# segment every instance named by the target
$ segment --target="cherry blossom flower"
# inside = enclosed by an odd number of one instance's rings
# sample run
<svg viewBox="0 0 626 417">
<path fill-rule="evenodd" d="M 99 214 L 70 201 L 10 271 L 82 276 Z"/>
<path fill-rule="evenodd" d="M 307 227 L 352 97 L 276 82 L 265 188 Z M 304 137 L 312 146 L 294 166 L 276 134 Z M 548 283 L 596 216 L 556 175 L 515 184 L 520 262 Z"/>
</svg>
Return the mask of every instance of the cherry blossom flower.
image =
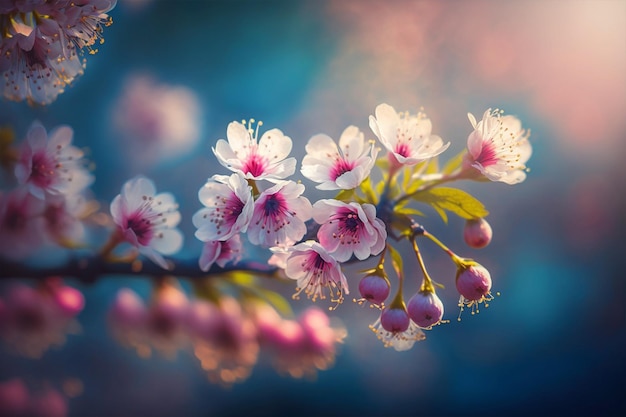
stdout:
<svg viewBox="0 0 626 417">
<path fill-rule="evenodd" d="M 523 182 L 526 177 L 526 163 L 533 152 L 529 140 L 529 132 L 523 130 L 519 119 L 510 115 L 503 115 L 503 111 L 488 109 L 483 115 L 482 121 L 477 122 L 474 116 L 468 113 L 468 117 L 474 129 L 467 140 L 468 153 L 465 160 L 465 165 L 473 167 L 489 180 L 503 182 L 511 185 Z"/>
<path fill-rule="evenodd" d="M 91 54 L 97 51 L 94 47 L 98 42 L 102 43 L 102 26 L 111 25 L 111 20 L 107 13 L 116 5 L 116 0 L 81 0 L 29 1 L 7 0 L 0 7 L 0 73 L 2 77 L 3 94 L 6 98 L 17 101 L 26 100 L 30 103 L 47 104 L 55 100 L 58 95 L 80 75 L 84 72 L 85 63 L 80 57 L 83 48 L 87 48 Z"/>
<path fill-rule="evenodd" d="M 10 289 L 4 300 L 3 313 L 0 317 L 0 336 L 9 347 L 16 352 L 28 357 L 39 358 L 52 346 L 60 346 L 64 344 L 67 334 L 77 333 L 79 328 L 74 318 L 84 307 L 84 299 L 81 293 L 74 289 L 63 285 L 55 285 L 38 288 L 33 288 L 23 285 L 18 285 Z"/>
<path fill-rule="evenodd" d="M 219 139 L 213 151 L 221 165 L 234 172 L 239 172 L 249 179 L 284 179 L 295 172 L 296 162 L 295 158 L 287 158 L 292 148 L 292 140 L 278 129 L 272 129 L 264 133 L 257 144 L 258 131 L 263 122 L 258 122 L 256 129 L 251 128 L 255 120 L 251 119 L 246 129 L 245 123 L 231 122 L 227 128 L 227 140 Z"/>
<path fill-rule="evenodd" d="M 71 145 L 73 134 L 73 130 L 68 126 L 60 126 L 52 130 L 48 136 L 45 128 L 38 122 L 33 122 L 27 134 L 27 138 L 24 142 L 19 156 L 19 160 L 15 167 L 15 174 L 19 183 L 26 185 L 31 193 L 38 198 L 44 199 L 47 194 L 57 195 L 61 194 L 65 195 L 76 194 L 80 192 L 90 185 L 94 179 L 85 166 L 86 164 L 83 158 L 83 151 Z"/>
<path fill-rule="evenodd" d="M 192 218 L 192 222 L 197 229 L 195 236 L 200 240 L 206 242 L 218 240 L 225 241 L 237 234 L 247 230 L 253 213 L 254 205 L 251 189 L 243 175 L 238 172 L 229 176 L 215 175 L 209 179 L 199 191 L 199 200 L 205 207 L 196 212 Z"/>
<path fill-rule="evenodd" d="M 196 357 L 200 360 L 202 368 L 207 372 L 210 380 L 228 386 L 247 378 L 256 362 L 258 357 L 259 347 L 256 328 L 251 318 L 243 312 L 239 303 L 233 297 L 221 296 L 218 305 L 203 301 L 194 302 L 189 319 L 189 327 Z"/>
<path fill-rule="evenodd" d="M 343 132 L 339 140 L 339 147 L 329 136 L 322 134 L 315 135 L 309 141 L 306 146 L 307 153 L 302 161 L 302 174 L 307 178 L 320 184 L 315 187 L 322 190 L 353 189 L 360 185 L 363 180 L 368 177 L 378 154 L 378 150 L 373 143 L 367 146 L 362 132 L 355 126 L 349 126 Z"/>
<path fill-rule="evenodd" d="M 216 263 L 223 268 L 230 262 L 236 263 L 241 259 L 242 245 L 241 239 L 239 234 L 237 234 L 225 241 L 209 241 L 204 244 L 199 260 L 200 269 L 205 272 L 209 270 L 214 263 Z"/>
<path fill-rule="evenodd" d="M 122 93 L 113 106 L 112 122 L 125 154 L 132 158 L 133 165 L 142 168 L 163 162 L 169 162 L 189 154 L 196 146 L 201 136 L 201 107 L 197 95 L 191 90 L 185 87 L 160 83 L 148 75 L 134 75 L 127 80 Z"/>
<path fill-rule="evenodd" d="M 315 376 L 318 370 L 328 369 L 334 362 L 338 344 L 342 342 L 347 333 L 344 327 L 339 324 L 333 324 L 326 313 L 320 309 L 314 307 L 306 309 L 297 320 L 282 319 L 275 310 L 268 305 L 264 304 L 255 308 L 255 322 L 257 326 L 260 340 L 264 347 L 269 347 L 273 353 L 274 365 L 280 373 L 284 373 L 296 378 Z"/>
<path fill-rule="evenodd" d="M 349 294 L 347 280 L 337 260 L 330 255 L 319 243 L 312 240 L 308 240 L 289 248 L 290 253 L 286 260 L 286 265 L 285 272 L 288 278 L 297 280 L 297 286 L 294 298 L 298 297 L 300 293 L 304 291 L 308 298 L 314 301 L 318 298 L 325 299 L 324 289 L 328 290 L 330 294 L 332 302 L 342 303 L 343 299 L 343 294 Z"/>
<path fill-rule="evenodd" d="M 301 196 L 305 189 L 304 185 L 289 181 L 278 181 L 275 185 L 262 192 L 254 204 L 254 210 L 247 234 L 251 244 L 268 247 L 281 246 L 291 246 L 303 237 L 307 230 L 305 222 L 311 218 L 312 206 L 306 197 Z"/>
<path fill-rule="evenodd" d="M 385 224 L 376 217 L 376 208 L 370 204 L 346 203 L 338 200 L 327 199 L 317 201 L 313 206 L 313 219 L 321 225 L 317 234 L 320 243 L 338 262 L 344 262 L 348 260 L 354 255 L 360 260 L 366 259 L 371 255 L 378 255 L 385 246 L 387 235 Z"/>
<path fill-rule="evenodd" d="M 83 239 L 85 233 L 85 229 L 82 218 L 87 208 L 85 199 L 81 194 L 68 196 L 52 195 L 47 197 L 43 214 L 47 236 L 53 241 L 59 244 L 71 247 L 79 244 Z"/>
<path fill-rule="evenodd" d="M 403 304 L 402 308 L 391 306 L 384 308 L 380 316 L 374 324 L 370 325 L 370 328 L 384 344 L 385 347 L 392 347 L 397 351 L 404 351 L 412 348 L 415 342 L 425 339 L 425 334 L 415 323 L 411 321 Z"/>
<path fill-rule="evenodd" d="M 18 188 L 6 193 L 0 192 L 0 256 L 17 260 L 22 259 L 36 251 L 45 241 L 45 223 L 42 215 L 44 210 L 44 202 L 34 197 L 23 188 Z"/>
<path fill-rule="evenodd" d="M 179 349 L 188 345 L 189 341 L 187 326 L 187 321 L 190 313 L 191 305 L 183 291 L 173 282 L 163 282 L 154 293 L 150 305 L 146 306 L 144 302 L 133 290 L 126 288 L 119 291 L 109 313 L 109 319 L 114 336 L 124 345 L 135 349 L 138 355 L 145 358 L 151 356 L 153 350 L 157 351 L 166 357 L 173 358 Z"/>
<path fill-rule="evenodd" d="M 404 165 L 413 165 L 438 155 L 448 149 L 449 143 L 444 144 L 440 137 L 432 134 L 432 124 L 429 118 L 421 112 L 416 115 L 405 113 L 398 114 L 392 106 L 384 103 L 377 106 L 375 112 L 376 116 L 369 116 L 369 122 L 370 128 L 398 163 Z"/>
<path fill-rule="evenodd" d="M 176 228 L 181 218 L 174 196 L 169 193 L 156 194 L 156 188 L 152 181 L 142 176 L 138 176 L 126 182 L 122 188 L 121 194 L 116 196 L 109 207 L 114 221 L 118 227 L 120 238 L 134 246 L 143 254 L 163 268 L 168 269 L 168 264 L 160 254 L 173 254 L 181 248 L 183 240 L 182 233 Z"/>
</svg>

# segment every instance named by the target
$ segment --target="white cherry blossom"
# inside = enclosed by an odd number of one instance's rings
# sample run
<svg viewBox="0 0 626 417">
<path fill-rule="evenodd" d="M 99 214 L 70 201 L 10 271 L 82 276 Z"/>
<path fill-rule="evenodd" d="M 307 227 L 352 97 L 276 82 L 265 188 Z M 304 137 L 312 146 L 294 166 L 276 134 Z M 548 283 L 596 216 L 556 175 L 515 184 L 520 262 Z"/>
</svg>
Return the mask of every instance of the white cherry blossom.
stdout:
<svg viewBox="0 0 626 417">
<path fill-rule="evenodd" d="M 383 250 L 387 236 L 384 223 L 376 217 L 376 209 L 372 204 L 347 203 L 337 200 L 327 199 L 317 201 L 313 206 L 313 219 L 321 226 L 318 231 L 317 236 L 320 243 L 337 261 L 344 262 L 350 259 L 353 255 L 360 260 L 366 259 L 371 255 L 377 255 Z"/>
<path fill-rule="evenodd" d="M 373 143 L 366 144 L 363 133 L 355 126 L 349 126 L 343 132 L 339 140 L 339 146 L 328 136 L 324 134 L 315 135 L 309 140 L 306 146 L 307 155 L 303 158 L 301 172 L 305 177 L 320 184 L 315 187 L 322 190 L 353 189 L 360 185 L 363 180 L 368 177 L 378 154 L 378 150 Z"/>
<path fill-rule="evenodd" d="M 517 117 L 510 115 L 503 115 L 503 111 L 488 109 L 483 115 L 482 120 L 477 122 L 472 114 L 468 112 L 468 117 L 474 129 L 467 140 L 468 153 L 465 161 L 466 165 L 470 165 L 491 181 L 498 181 L 513 185 L 524 181 L 526 177 L 526 163 L 532 154 L 532 149 L 528 139 L 529 133 L 522 129 L 521 122 Z"/>
<path fill-rule="evenodd" d="M 392 106 L 384 103 L 376 106 L 375 116 L 369 116 L 369 124 L 371 129 L 385 147 L 395 158 L 397 162 L 403 165 L 413 165 L 438 155 L 445 151 L 449 147 L 449 142 L 444 144 L 442 138 L 431 133 L 432 129 L 432 124 L 429 118 L 421 112 L 416 115 L 405 113 L 398 114 Z"/>
<path fill-rule="evenodd" d="M 307 198 L 301 196 L 305 189 L 304 185 L 289 181 L 278 181 L 275 185 L 262 192 L 254 204 L 254 212 L 249 226 L 247 235 L 252 244 L 266 247 L 283 246 L 291 246 L 302 238 L 307 230 L 305 222 L 311 218 L 312 209 L 311 204 Z"/>
<path fill-rule="evenodd" d="M 196 212 L 191 220 L 197 229 L 195 236 L 200 240 L 206 242 L 218 240 L 223 241 L 227 240 L 239 232 L 245 232 L 252 216 L 254 201 L 252 195 L 251 188 L 242 174 L 236 173 L 229 176 L 215 175 L 209 179 L 199 191 L 198 195 L 200 200 L 205 207 Z"/>
<path fill-rule="evenodd" d="M 121 194 L 117 195 L 111 203 L 110 210 L 114 221 L 118 227 L 118 232 L 123 240 L 138 248 L 140 253 L 146 256 L 163 268 L 168 269 L 168 265 L 161 254 L 173 254 L 181 248 L 183 241 L 182 233 L 176 227 L 181 219 L 177 204 L 173 195 L 169 193 L 156 194 L 156 188 L 152 181 L 142 176 L 138 176 L 126 182 L 122 188 Z"/>
<path fill-rule="evenodd" d="M 93 177 L 86 168 L 86 163 L 83 159 L 83 152 L 71 144 L 74 131 L 68 126 L 60 126 L 52 130 L 48 136 L 45 128 L 38 122 L 34 122 L 31 126 L 21 149 L 18 162 L 15 167 L 15 174 L 19 183 L 26 185 L 31 194 L 40 199 L 44 199 L 46 194 L 59 195 L 59 194 L 68 195 L 79 193 L 93 182 Z"/>
<path fill-rule="evenodd" d="M 239 172 L 249 179 L 283 179 L 295 173 L 296 161 L 293 157 L 287 158 L 292 148 L 292 140 L 277 128 L 264 132 L 259 141 L 257 140 L 259 128 L 263 122 L 258 122 L 256 129 L 251 128 L 255 120 L 251 119 L 246 128 L 245 123 L 232 122 L 228 125 L 227 132 L 228 141 L 221 139 L 216 143 L 216 147 L 212 149 L 220 164 L 234 172 Z"/>
</svg>

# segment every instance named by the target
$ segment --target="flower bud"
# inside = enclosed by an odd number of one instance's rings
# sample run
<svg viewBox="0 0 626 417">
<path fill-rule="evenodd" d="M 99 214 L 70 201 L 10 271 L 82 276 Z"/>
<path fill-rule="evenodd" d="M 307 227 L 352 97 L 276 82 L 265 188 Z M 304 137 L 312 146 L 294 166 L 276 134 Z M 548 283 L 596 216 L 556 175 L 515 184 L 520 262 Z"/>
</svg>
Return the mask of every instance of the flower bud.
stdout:
<svg viewBox="0 0 626 417">
<path fill-rule="evenodd" d="M 410 320 L 406 309 L 394 307 L 392 308 L 387 307 L 383 309 L 381 314 L 380 321 L 383 328 L 388 331 L 393 333 L 404 332 L 409 328 Z"/>
<path fill-rule="evenodd" d="M 458 292 L 467 300 L 480 302 L 483 298 L 489 294 L 492 284 L 490 274 L 486 268 L 479 264 L 474 264 L 468 267 L 460 267 L 456 279 L 456 285 Z"/>
<path fill-rule="evenodd" d="M 78 290 L 69 286 L 60 286 L 55 288 L 53 294 L 53 298 L 61 313 L 67 317 L 73 317 L 80 313 L 84 309 L 85 302 L 83 294 Z"/>
<path fill-rule="evenodd" d="M 390 291 L 390 285 L 388 280 L 379 275 L 371 274 L 373 275 L 368 275 L 361 279 L 359 286 L 359 290 L 362 297 L 371 303 L 379 305 L 385 301 L 389 295 Z"/>
<path fill-rule="evenodd" d="M 433 292 L 424 292 L 420 291 L 413 296 L 409 301 L 407 307 L 408 313 L 413 322 L 422 328 L 428 328 L 440 322 L 443 316 L 444 310 L 443 304 L 439 297 Z"/>
<path fill-rule="evenodd" d="M 466 221 L 464 232 L 464 239 L 467 245 L 473 248 L 482 248 L 488 245 L 491 241 L 493 234 L 492 229 L 488 222 L 483 218 L 476 219 L 471 219 Z"/>
</svg>

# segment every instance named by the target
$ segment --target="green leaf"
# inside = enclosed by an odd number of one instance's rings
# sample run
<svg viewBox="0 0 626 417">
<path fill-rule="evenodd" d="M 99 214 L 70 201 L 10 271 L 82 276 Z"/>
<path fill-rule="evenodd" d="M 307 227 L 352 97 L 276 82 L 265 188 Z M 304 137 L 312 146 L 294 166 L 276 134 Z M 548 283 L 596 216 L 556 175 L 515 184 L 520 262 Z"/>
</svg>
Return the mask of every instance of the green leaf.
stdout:
<svg viewBox="0 0 626 417">
<path fill-rule="evenodd" d="M 347 202 L 352 201 L 354 197 L 355 192 L 354 188 L 349 190 L 343 190 L 338 193 L 334 199 L 342 201 Z"/>
<path fill-rule="evenodd" d="M 369 176 L 361 183 L 360 188 L 361 190 L 365 196 L 368 202 L 374 205 L 378 204 L 378 197 L 372 187 L 371 180 Z"/>
<path fill-rule="evenodd" d="M 481 218 L 487 216 L 489 213 L 481 202 L 468 193 L 459 189 L 444 187 L 439 187 L 422 191 L 411 196 L 417 201 L 431 205 L 447 224 L 447 216 L 445 211 L 450 211 L 465 219 Z"/>
<path fill-rule="evenodd" d="M 462 166 L 462 162 L 467 152 L 465 149 L 459 153 L 448 161 L 444 167 L 442 171 L 443 175 L 450 174 Z"/>
<path fill-rule="evenodd" d="M 400 254 L 393 246 L 389 245 L 386 246 L 388 250 L 391 255 L 392 260 L 392 264 L 399 278 L 400 277 L 402 276 L 403 266 L 403 262 L 402 258 Z"/>
<path fill-rule="evenodd" d="M 439 172 L 439 168 L 438 157 L 434 157 L 429 160 L 424 173 L 427 174 L 434 174 Z"/>
<path fill-rule="evenodd" d="M 293 317 L 294 315 L 292 308 L 288 301 L 280 294 L 276 292 L 269 290 L 257 287 L 255 290 L 255 294 L 273 306 L 282 316 Z"/>
</svg>

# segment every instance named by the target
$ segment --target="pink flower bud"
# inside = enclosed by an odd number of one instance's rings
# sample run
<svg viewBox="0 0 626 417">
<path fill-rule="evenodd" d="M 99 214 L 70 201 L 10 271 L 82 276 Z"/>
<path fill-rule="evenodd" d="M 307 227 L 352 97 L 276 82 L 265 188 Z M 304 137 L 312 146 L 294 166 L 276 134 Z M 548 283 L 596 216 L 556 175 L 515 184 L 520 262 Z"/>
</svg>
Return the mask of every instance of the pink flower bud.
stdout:
<svg viewBox="0 0 626 417">
<path fill-rule="evenodd" d="M 439 297 L 433 292 L 422 292 L 420 291 L 413 296 L 409 301 L 407 306 L 408 314 L 415 324 L 422 328 L 428 328 L 440 322 L 443 316 L 444 310 L 443 304 Z"/>
<path fill-rule="evenodd" d="M 385 307 L 382 312 L 380 319 L 382 327 L 386 330 L 393 333 L 403 332 L 409 328 L 410 320 L 407 311 L 403 308 L 393 308 Z"/>
<path fill-rule="evenodd" d="M 67 317 L 74 317 L 84 309 L 84 295 L 78 290 L 68 286 L 60 286 L 54 289 L 53 298 L 61 313 Z"/>
<path fill-rule="evenodd" d="M 24 383 L 21 379 L 13 379 L 0 383 L 0 416 L 25 416 L 27 413 L 29 402 L 29 395 L 28 390 Z"/>
<path fill-rule="evenodd" d="M 488 222 L 483 217 L 478 219 L 473 219 L 467 220 L 464 230 L 464 239 L 467 245 L 473 248 L 482 248 L 488 245 L 491 241 L 493 234 L 492 229 Z"/>
<path fill-rule="evenodd" d="M 386 300 L 390 292 L 390 284 L 386 279 L 378 275 L 368 275 L 361 279 L 359 286 L 360 293 L 363 298 L 374 304 L 380 305 Z"/>
<path fill-rule="evenodd" d="M 143 323 L 147 316 L 147 310 L 145 305 L 139 296 L 132 290 L 128 288 L 121 288 L 118 292 L 110 311 L 110 316 L 113 322 L 124 327 L 136 327 Z"/>
<path fill-rule="evenodd" d="M 457 275 L 456 282 L 456 286 L 458 291 L 466 300 L 479 302 L 485 298 L 489 293 L 492 285 L 492 281 L 488 270 L 478 263 L 465 268 L 461 267 Z"/>
</svg>

